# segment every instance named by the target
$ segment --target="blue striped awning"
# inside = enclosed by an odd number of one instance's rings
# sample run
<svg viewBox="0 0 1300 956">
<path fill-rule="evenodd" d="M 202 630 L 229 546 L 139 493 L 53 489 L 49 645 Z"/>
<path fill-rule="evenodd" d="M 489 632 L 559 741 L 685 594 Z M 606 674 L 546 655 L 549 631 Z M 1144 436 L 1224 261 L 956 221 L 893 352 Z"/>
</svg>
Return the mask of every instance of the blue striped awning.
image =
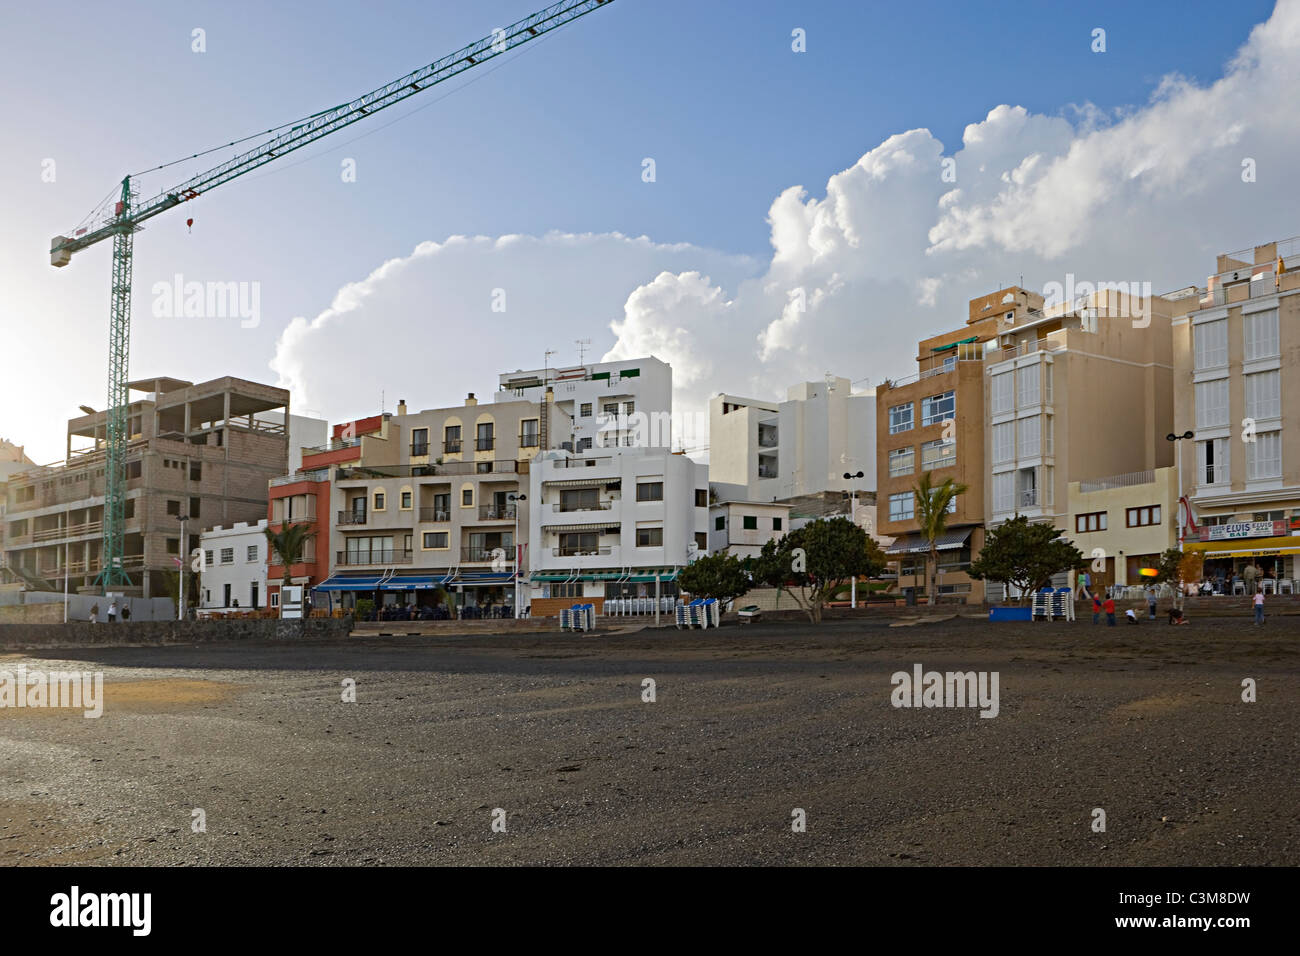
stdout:
<svg viewBox="0 0 1300 956">
<path fill-rule="evenodd" d="M 374 591 L 379 585 L 379 576 L 374 574 L 352 575 L 340 574 L 342 575 L 332 575 L 320 584 L 314 586 L 314 590 L 321 591 Z"/>
</svg>

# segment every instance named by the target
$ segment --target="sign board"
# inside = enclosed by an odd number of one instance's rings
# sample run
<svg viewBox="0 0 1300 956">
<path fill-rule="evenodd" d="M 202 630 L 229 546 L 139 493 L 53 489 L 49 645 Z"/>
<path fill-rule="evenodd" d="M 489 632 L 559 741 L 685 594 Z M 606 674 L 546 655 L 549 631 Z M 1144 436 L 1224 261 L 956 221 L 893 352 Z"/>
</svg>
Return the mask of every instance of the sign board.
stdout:
<svg viewBox="0 0 1300 956">
<path fill-rule="evenodd" d="M 1203 536 L 1202 540 L 1214 541 L 1247 538 L 1282 536 L 1287 533 L 1285 521 L 1263 521 L 1259 522 L 1239 522 L 1209 526 L 1206 530 L 1208 535 Z"/>
<path fill-rule="evenodd" d="M 286 619 L 301 619 L 303 615 L 303 596 L 304 588 L 300 585 L 281 586 L 280 595 L 280 617 Z"/>
</svg>

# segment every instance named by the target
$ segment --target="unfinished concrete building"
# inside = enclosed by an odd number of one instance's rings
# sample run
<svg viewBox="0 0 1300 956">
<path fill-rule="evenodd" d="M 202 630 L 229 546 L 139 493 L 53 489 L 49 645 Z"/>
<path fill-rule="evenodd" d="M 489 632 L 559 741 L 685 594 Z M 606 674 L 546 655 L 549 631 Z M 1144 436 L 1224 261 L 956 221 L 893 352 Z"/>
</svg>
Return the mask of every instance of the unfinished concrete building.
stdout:
<svg viewBox="0 0 1300 956">
<path fill-rule="evenodd" d="M 126 523 L 124 567 L 131 581 L 128 596 L 168 597 L 181 559 L 197 546 L 202 528 L 256 521 L 266 516 L 268 480 L 286 472 L 289 459 L 289 391 L 228 376 L 199 384 L 167 377 L 130 382 Z M 70 591 L 91 587 L 102 568 L 107 413 L 99 410 L 68 421 L 66 461 L 12 475 L 6 492 L 5 575 L 30 587 L 62 589 L 66 571 Z"/>
</svg>

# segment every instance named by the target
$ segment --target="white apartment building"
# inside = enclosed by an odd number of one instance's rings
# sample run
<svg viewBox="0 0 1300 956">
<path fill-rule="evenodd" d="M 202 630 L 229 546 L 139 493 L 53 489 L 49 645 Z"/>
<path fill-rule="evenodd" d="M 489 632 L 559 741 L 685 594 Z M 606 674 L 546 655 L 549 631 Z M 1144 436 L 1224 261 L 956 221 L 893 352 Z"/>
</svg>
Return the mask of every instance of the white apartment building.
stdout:
<svg viewBox="0 0 1300 956">
<path fill-rule="evenodd" d="M 722 393 L 711 399 L 709 415 L 710 480 L 722 500 L 774 501 L 831 491 L 876 492 L 876 418 L 874 389 L 854 395 L 849 378 L 830 377 L 823 381 L 801 383 L 788 388 L 786 401 L 770 402 Z M 862 478 L 844 479 L 844 474 L 864 473 Z"/>
<path fill-rule="evenodd" d="M 549 400 L 568 420 L 556 433 L 545 436 L 544 447 L 579 452 L 615 446 L 672 447 L 674 437 L 671 422 L 672 400 L 672 371 L 669 365 L 650 356 L 629 360 L 578 365 L 573 367 L 526 370 L 500 374 L 496 402 L 524 400 L 537 403 Z"/>
<path fill-rule="evenodd" d="M 205 566 L 200 579 L 201 608 L 227 608 L 256 609 L 266 605 L 267 557 L 268 543 L 264 533 L 269 522 L 263 519 L 255 524 L 238 522 L 227 528 L 219 525 L 201 533 L 200 544 L 205 556 Z M 188 576 L 190 569 L 188 562 L 184 572 Z"/>
<path fill-rule="evenodd" d="M 545 452 L 532 462 L 529 478 L 529 562 L 533 615 L 553 614 L 580 601 L 594 603 L 599 614 L 605 598 L 654 597 L 657 582 L 661 596 L 676 594 L 676 573 L 698 554 L 708 550 L 708 467 L 667 448 L 631 448 L 607 454 L 571 455 L 565 452 Z"/>
<path fill-rule="evenodd" d="M 790 505 L 775 502 L 725 501 L 714 503 L 709 509 L 708 551 L 712 554 L 725 552 L 741 558 L 759 556 L 763 547 L 769 540 L 782 538 L 791 530 Z"/>
</svg>

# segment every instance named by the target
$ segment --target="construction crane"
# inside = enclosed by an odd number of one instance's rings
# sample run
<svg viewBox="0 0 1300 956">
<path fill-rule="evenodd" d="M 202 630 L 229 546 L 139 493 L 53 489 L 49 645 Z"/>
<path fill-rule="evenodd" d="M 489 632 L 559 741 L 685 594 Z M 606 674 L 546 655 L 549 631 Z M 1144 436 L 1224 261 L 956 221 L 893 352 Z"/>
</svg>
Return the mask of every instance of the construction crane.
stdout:
<svg viewBox="0 0 1300 956">
<path fill-rule="evenodd" d="M 126 486 L 125 466 L 128 420 L 128 359 L 131 311 L 133 236 L 147 220 L 428 89 L 613 2 L 609 0 L 563 0 L 345 104 L 312 115 L 256 147 L 140 203 L 130 176 L 124 177 L 112 213 L 98 227 L 77 229 L 72 236 L 55 236 L 50 245 L 51 264 L 57 267 L 67 266 L 73 254 L 111 237 L 113 244 L 105 449 L 106 453 L 102 569 L 95 583 L 101 587 L 129 586 L 130 581 L 123 566 Z"/>
</svg>

